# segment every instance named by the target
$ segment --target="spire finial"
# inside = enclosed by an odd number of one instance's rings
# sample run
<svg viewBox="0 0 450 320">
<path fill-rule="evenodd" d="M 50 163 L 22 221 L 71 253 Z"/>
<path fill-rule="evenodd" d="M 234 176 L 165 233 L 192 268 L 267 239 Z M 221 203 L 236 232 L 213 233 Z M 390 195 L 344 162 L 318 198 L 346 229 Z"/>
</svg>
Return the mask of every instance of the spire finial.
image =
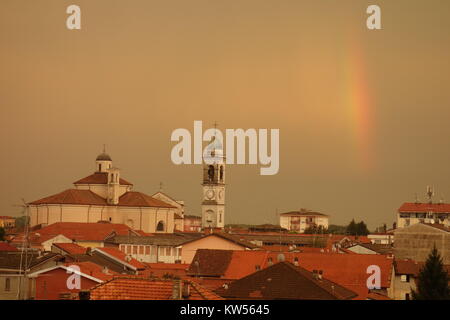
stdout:
<svg viewBox="0 0 450 320">
<path fill-rule="evenodd" d="M 163 186 L 163 182 L 160 182 L 159 185 L 159 191 L 162 192 Z"/>
<path fill-rule="evenodd" d="M 106 144 L 103 144 L 103 153 L 106 153 Z"/>
</svg>

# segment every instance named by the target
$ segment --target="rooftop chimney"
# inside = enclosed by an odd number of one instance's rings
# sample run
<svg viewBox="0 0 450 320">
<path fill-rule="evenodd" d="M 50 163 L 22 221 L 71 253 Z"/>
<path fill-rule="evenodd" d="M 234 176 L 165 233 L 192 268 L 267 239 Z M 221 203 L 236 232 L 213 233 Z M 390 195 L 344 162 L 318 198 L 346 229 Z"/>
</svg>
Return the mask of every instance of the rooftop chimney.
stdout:
<svg viewBox="0 0 450 320">
<path fill-rule="evenodd" d="M 181 280 L 173 280 L 172 295 L 172 300 L 179 300 L 182 298 L 181 287 Z"/>
<path fill-rule="evenodd" d="M 182 295 L 183 299 L 188 299 L 190 296 L 190 285 L 189 281 L 183 281 Z"/>
</svg>

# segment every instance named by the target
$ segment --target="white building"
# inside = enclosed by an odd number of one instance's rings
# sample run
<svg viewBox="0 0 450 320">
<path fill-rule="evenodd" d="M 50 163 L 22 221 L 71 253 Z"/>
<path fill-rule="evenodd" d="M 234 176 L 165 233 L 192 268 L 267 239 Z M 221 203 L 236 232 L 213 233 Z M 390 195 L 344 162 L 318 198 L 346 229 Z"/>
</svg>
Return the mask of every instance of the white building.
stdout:
<svg viewBox="0 0 450 320">
<path fill-rule="evenodd" d="M 96 172 L 84 178 L 74 182 L 74 188 L 66 190 L 57 194 L 29 203 L 28 207 L 31 227 L 38 225 L 47 225 L 57 222 L 89 222 L 107 221 L 118 224 L 126 224 L 131 228 L 149 233 L 159 232 L 164 233 L 172 233 L 175 228 L 176 218 L 183 216 L 183 205 L 175 206 L 164 201 L 140 192 L 133 191 L 133 184 L 121 178 L 119 169 L 112 166 L 112 158 L 105 153 L 101 153 L 96 159 Z M 159 199 L 163 197 L 158 194 Z"/>
<path fill-rule="evenodd" d="M 280 214 L 280 226 L 290 231 L 302 233 L 308 228 L 314 226 L 319 227 L 321 226 L 326 229 L 328 228 L 329 220 L 328 215 L 322 213 L 310 211 L 305 209 L 301 209 L 298 211 L 293 211 Z"/>
</svg>

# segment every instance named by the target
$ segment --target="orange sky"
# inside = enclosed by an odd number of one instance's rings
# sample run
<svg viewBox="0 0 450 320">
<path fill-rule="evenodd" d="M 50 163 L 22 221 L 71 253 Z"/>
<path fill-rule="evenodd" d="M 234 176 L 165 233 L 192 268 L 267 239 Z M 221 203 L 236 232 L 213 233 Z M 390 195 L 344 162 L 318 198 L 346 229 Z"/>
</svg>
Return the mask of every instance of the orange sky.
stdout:
<svg viewBox="0 0 450 320">
<path fill-rule="evenodd" d="M 228 166 L 226 223 L 275 223 L 275 211 L 295 210 L 304 207 L 330 214 L 332 223 L 345 224 L 353 218 L 365 220 L 373 228 L 385 222 L 391 225 L 396 209 L 405 201 L 412 201 L 416 192 L 423 199 L 427 184 L 435 185 L 437 197 L 450 202 L 449 164 L 450 72 L 448 33 L 450 29 L 449 3 L 441 1 L 384 1 L 272 0 L 216 1 L 198 0 L 122 1 L 2 0 L 0 4 L 0 133 L 2 184 L 0 196 L 0 215 L 15 215 L 21 213 L 15 206 L 23 196 L 28 202 L 70 188 L 72 182 L 93 172 L 95 158 L 105 142 L 115 165 L 121 168 L 123 177 L 135 184 L 135 189 L 152 194 L 164 182 L 164 192 L 186 201 L 189 214 L 200 214 L 201 188 L 201 168 L 197 166 L 175 166 L 170 162 L 171 132 L 178 127 L 192 129 L 194 120 L 202 120 L 205 125 L 218 121 L 220 128 L 280 128 L 280 172 L 274 176 L 259 176 L 259 166 Z M 70 31 L 65 28 L 66 7 L 74 2 L 82 8 L 82 31 Z M 382 31 L 368 31 L 365 25 L 367 5 L 375 3 L 382 8 Z"/>
</svg>

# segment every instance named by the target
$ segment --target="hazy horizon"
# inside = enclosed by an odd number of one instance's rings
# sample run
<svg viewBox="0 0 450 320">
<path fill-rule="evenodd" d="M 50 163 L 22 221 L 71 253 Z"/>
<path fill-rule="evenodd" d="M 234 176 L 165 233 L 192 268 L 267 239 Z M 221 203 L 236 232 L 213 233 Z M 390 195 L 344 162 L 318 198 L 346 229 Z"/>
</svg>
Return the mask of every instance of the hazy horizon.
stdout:
<svg viewBox="0 0 450 320">
<path fill-rule="evenodd" d="M 71 188 L 73 182 L 94 172 L 95 159 L 106 144 L 114 165 L 122 169 L 121 176 L 134 184 L 134 190 L 153 195 L 163 181 L 163 191 L 176 199 L 186 201 L 186 214 L 200 215 L 202 171 L 200 165 L 174 165 L 170 159 L 172 131 L 178 128 L 193 130 L 193 120 L 202 120 L 205 127 L 217 121 L 220 129 L 255 128 L 280 129 L 280 170 L 276 176 L 260 176 L 259 165 L 228 165 L 225 222 L 249 224 L 278 223 L 275 213 L 307 208 L 330 215 L 330 224 L 346 225 L 352 219 L 365 221 L 371 230 L 385 223 L 391 227 L 401 203 L 415 200 L 415 192 L 423 202 L 427 185 L 435 186 L 436 198 L 450 203 L 450 150 L 449 146 L 450 120 L 449 2 L 415 0 L 337 1 L 247 0 L 236 2 L 196 0 L 144 1 L 51 1 L 3 0 L 0 4 L 0 39 L 1 163 L 3 182 L 0 195 L 0 215 L 20 215 L 21 197 L 30 202 Z M 371 31 L 366 28 L 366 7 L 371 4 L 380 5 L 382 12 L 382 30 Z M 82 30 L 66 29 L 66 7 L 71 4 L 80 5 L 82 12 Z"/>
</svg>

